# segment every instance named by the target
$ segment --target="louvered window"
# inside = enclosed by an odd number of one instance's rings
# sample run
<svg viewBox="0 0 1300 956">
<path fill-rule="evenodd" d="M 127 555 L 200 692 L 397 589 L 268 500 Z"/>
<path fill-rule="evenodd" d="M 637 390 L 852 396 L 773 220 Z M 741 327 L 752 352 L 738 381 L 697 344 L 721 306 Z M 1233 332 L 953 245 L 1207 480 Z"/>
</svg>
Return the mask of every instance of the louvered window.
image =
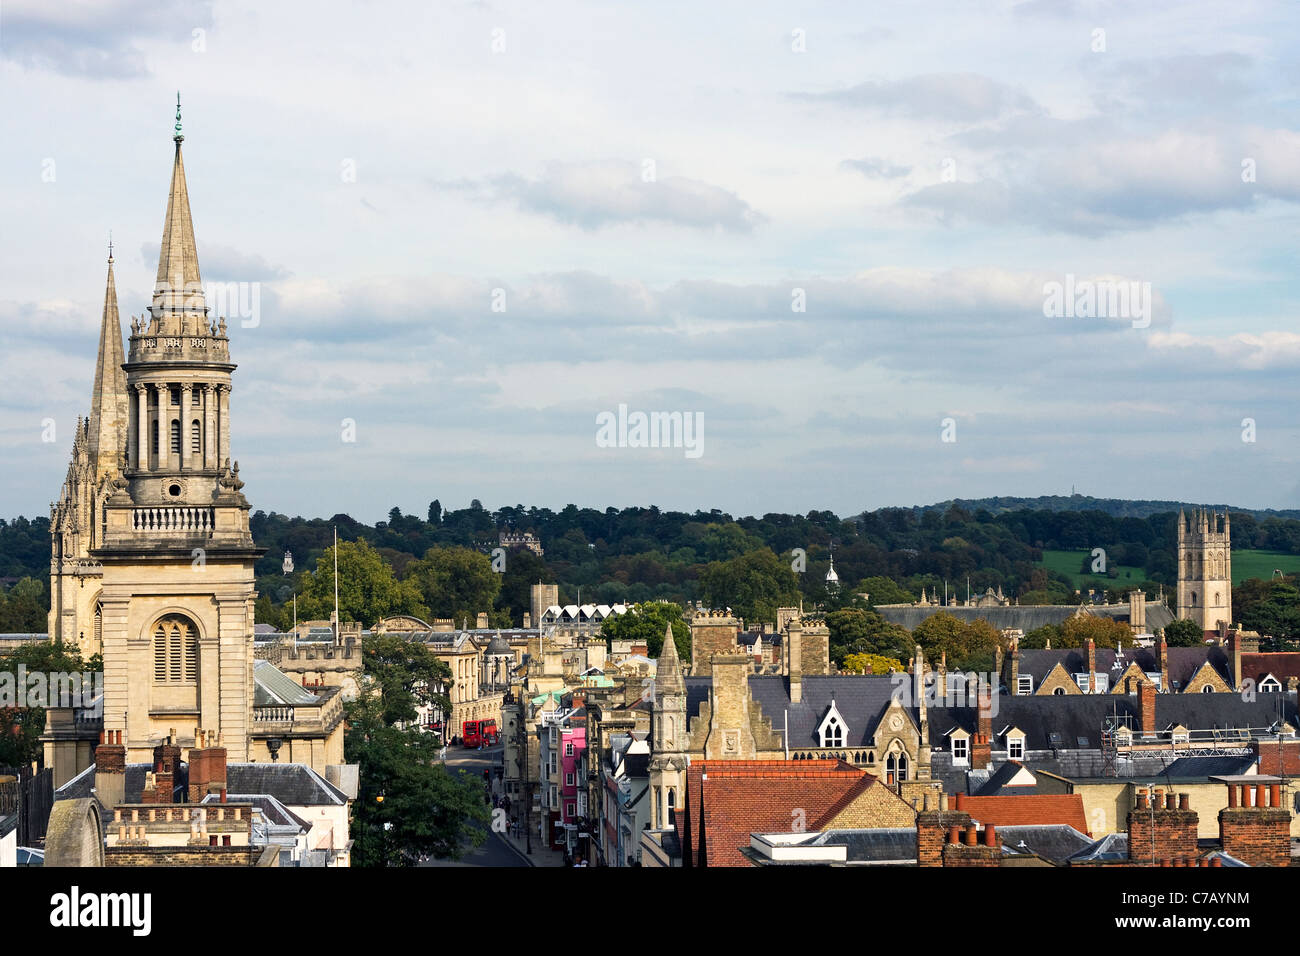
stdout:
<svg viewBox="0 0 1300 956">
<path fill-rule="evenodd" d="M 168 615 L 158 621 L 154 634 L 154 681 L 160 683 L 191 683 L 196 680 L 198 660 L 197 645 L 197 633 L 193 622 L 180 615 Z"/>
<path fill-rule="evenodd" d="M 200 420 L 194 419 L 191 425 L 191 451 L 192 455 L 199 456 L 202 452 L 202 438 Z"/>
<path fill-rule="evenodd" d="M 174 454 L 179 454 L 181 449 L 180 438 L 180 424 L 179 420 L 173 419 L 170 424 L 170 451 Z"/>
</svg>

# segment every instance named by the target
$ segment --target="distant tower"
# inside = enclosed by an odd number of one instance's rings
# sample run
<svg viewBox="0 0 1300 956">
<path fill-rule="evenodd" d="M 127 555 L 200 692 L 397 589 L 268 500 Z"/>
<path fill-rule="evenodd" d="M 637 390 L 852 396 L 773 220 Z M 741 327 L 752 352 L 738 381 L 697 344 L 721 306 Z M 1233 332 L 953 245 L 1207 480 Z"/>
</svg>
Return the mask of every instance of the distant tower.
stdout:
<svg viewBox="0 0 1300 956">
<path fill-rule="evenodd" d="M 825 582 L 827 591 L 833 594 L 839 590 L 839 578 L 834 568 L 833 553 L 833 546 L 830 553 L 830 562 L 829 569 L 825 577 Z"/>
<path fill-rule="evenodd" d="M 655 675 L 652 744 L 652 753 L 649 766 L 651 797 L 651 826 L 657 830 L 670 826 L 671 812 L 681 810 L 685 790 L 687 735 L 686 693 L 680 661 L 670 625 L 666 632 Z"/>
<path fill-rule="evenodd" d="M 1232 617 L 1230 522 L 1228 515 L 1197 509 L 1187 516 L 1180 509 L 1177 538 L 1178 568 L 1177 612 L 1179 617 L 1193 620 L 1205 631 L 1217 630 L 1221 622 L 1230 625 Z"/>
</svg>

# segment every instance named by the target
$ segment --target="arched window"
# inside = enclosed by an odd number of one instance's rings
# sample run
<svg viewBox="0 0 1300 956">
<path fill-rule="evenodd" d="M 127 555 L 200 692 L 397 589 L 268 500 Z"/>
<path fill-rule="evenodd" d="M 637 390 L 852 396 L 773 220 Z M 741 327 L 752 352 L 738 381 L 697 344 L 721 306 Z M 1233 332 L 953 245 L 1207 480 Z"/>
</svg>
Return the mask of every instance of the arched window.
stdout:
<svg viewBox="0 0 1300 956">
<path fill-rule="evenodd" d="M 1064 688 L 1057 686 L 1053 691 L 1053 696 L 1064 696 L 1066 692 Z"/>
<path fill-rule="evenodd" d="M 198 649 L 197 629 L 191 620 L 181 615 L 168 615 L 158 620 L 154 630 L 154 680 L 158 683 L 193 683 L 197 677 Z"/>
<path fill-rule="evenodd" d="M 908 759 L 906 753 L 891 753 L 888 758 L 886 766 L 887 772 L 887 779 L 896 782 L 905 782 L 908 778 Z"/>
<path fill-rule="evenodd" d="M 157 420 L 151 422 L 152 442 L 152 454 L 156 456 L 159 454 L 159 424 Z"/>
<path fill-rule="evenodd" d="M 95 651 L 98 652 L 102 651 L 102 625 L 103 609 L 102 602 L 97 602 L 95 606 L 93 625 L 93 636 Z"/>
<path fill-rule="evenodd" d="M 823 733 L 822 747 L 838 747 L 843 745 L 844 733 L 844 725 L 832 716 L 825 726 Z"/>
<path fill-rule="evenodd" d="M 201 425 L 199 419 L 194 419 L 191 424 L 191 454 L 195 456 L 202 456 L 202 438 Z"/>
<path fill-rule="evenodd" d="M 1211 685 L 1207 684 L 1202 689 L 1202 693 L 1214 693 L 1214 689 Z"/>
<path fill-rule="evenodd" d="M 181 450 L 180 437 L 180 423 L 178 419 L 172 419 L 170 423 L 170 451 L 174 454 L 179 454 Z"/>
</svg>

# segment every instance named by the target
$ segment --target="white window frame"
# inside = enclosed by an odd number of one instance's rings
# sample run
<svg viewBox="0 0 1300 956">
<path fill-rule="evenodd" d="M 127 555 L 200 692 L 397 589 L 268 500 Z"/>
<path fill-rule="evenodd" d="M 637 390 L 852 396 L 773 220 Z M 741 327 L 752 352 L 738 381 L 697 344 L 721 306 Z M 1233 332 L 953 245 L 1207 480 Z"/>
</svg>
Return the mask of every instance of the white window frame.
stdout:
<svg viewBox="0 0 1300 956">
<path fill-rule="evenodd" d="M 969 738 L 962 736 L 955 736 L 951 738 L 951 744 L 952 758 L 954 763 L 967 763 L 969 760 L 970 748 L 970 742 Z"/>
<path fill-rule="evenodd" d="M 1018 675 L 1016 694 L 1019 696 L 1031 696 L 1033 693 L 1033 679 L 1032 675 Z"/>
<path fill-rule="evenodd" d="M 570 741 L 565 743 L 564 755 L 567 757 L 572 757 L 574 754 L 574 744 Z"/>
<path fill-rule="evenodd" d="M 572 772 L 566 772 L 565 777 L 565 786 L 575 786 L 575 774 Z"/>
<path fill-rule="evenodd" d="M 1007 737 L 1007 749 L 1008 759 L 1023 760 L 1025 749 L 1025 739 L 1023 736 Z"/>
</svg>

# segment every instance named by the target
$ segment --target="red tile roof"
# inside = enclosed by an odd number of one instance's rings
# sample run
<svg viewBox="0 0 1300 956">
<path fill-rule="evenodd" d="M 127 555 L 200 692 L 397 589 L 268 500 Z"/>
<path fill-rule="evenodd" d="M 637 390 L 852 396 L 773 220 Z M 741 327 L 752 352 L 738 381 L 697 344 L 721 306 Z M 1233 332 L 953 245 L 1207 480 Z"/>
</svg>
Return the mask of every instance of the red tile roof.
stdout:
<svg viewBox="0 0 1300 956">
<path fill-rule="evenodd" d="M 956 809 L 969 813 L 972 819 L 984 824 L 992 824 L 998 827 L 1064 824 L 1071 826 L 1080 832 L 1090 836 L 1081 794 L 1025 794 L 986 796 L 980 797 L 957 794 Z"/>
<path fill-rule="evenodd" d="M 1300 677 L 1300 653 L 1292 652 L 1242 652 L 1241 657 L 1241 667 L 1242 673 L 1239 678 L 1251 678 L 1258 681 L 1270 673 L 1285 685 L 1287 677 Z"/>
<path fill-rule="evenodd" d="M 692 856 L 692 865 L 723 866 L 746 866 L 750 863 L 739 850 L 749 845 L 751 832 L 764 831 L 788 832 L 802 826 L 812 831 L 877 780 L 871 775 L 845 762 L 828 760 L 794 761 L 779 760 L 693 762 L 687 773 L 687 820 L 683 821 L 683 854 Z"/>
</svg>

